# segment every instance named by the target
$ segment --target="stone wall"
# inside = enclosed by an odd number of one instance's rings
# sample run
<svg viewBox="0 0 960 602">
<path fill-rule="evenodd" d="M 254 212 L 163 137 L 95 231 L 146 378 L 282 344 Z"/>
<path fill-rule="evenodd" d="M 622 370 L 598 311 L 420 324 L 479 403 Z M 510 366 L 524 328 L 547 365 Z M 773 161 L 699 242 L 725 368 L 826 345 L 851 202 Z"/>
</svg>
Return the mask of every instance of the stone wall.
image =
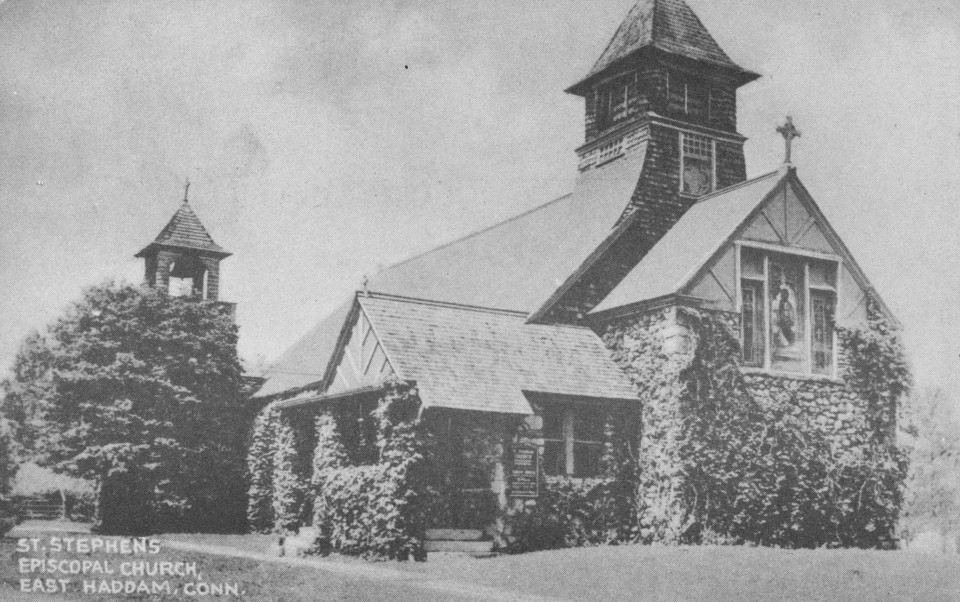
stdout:
<svg viewBox="0 0 960 602">
<path fill-rule="evenodd" d="M 678 541 L 684 530 L 687 512 L 683 501 L 684 477 L 680 469 L 680 445 L 683 436 L 681 403 L 683 387 L 680 377 L 681 370 L 689 361 L 692 349 L 688 331 L 681 322 L 676 307 L 664 307 L 614 322 L 601 334 L 614 359 L 628 374 L 638 390 L 641 406 L 641 434 L 639 452 L 641 467 L 641 524 L 645 540 Z"/>
<path fill-rule="evenodd" d="M 768 403 L 785 403 L 796 408 L 796 413 L 804 415 L 811 419 L 817 427 L 837 444 L 846 447 L 861 445 L 867 443 L 868 428 L 864 401 L 851 388 L 841 381 L 832 379 L 808 378 L 796 378 L 758 374 L 746 374 L 746 381 L 756 399 Z"/>
<path fill-rule="evenodd" d="M 684 406 L 688 397 L 683 372 L 693 358 L 698 342 L 697 332 L 686 320 L 682 309 L 676 306 L 667 306 L 620 318 L 606 325 L 600 334 L 615 360 L 630 376 L 637 387 L 642 406 L 640 455 L 642 500 L 641 523 L 644 539 L 655 541 L 682 541 L 693 520 L 683 494 L 686 484 L 682 469 L 681 444 L 690 434 L 684 429 L 684 415 L 696 409 Z M 868 444 L 869 432 L 865 402 L 842 380 L 834 378 L 777 375 L 755 371 L 743 371 L 746 389 L 753 399 L 766 407 L 785 407 L 796 416 L 806 418 L 822 432 L 837 450 L 859 448 Z M 735 332 L 739 332 L 739 314 L 716 312 Z"/>
</svg>

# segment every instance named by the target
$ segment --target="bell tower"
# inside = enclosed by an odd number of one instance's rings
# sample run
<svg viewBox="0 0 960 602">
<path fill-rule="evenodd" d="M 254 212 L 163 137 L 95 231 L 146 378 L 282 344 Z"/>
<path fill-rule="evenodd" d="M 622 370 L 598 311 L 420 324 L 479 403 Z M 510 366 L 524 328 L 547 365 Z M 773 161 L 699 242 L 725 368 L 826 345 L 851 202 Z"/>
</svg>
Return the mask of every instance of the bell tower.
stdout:
<svg viewBox="0 0 960 602">
<path fill-rule="evenodd" d="M 215 243 L 193 210 L 188 199 L 189 182 L 187 181 L 183 203 L 156 239 L 135 255 L 145 260 L 145 280 L 148 285 L 159 289 L 172 296 L 189 297 L 207 301 L 219 301 L 219 262 L 231 254 Z"/>
<path fill-rule="evenodd" d="M 747 179 L 743 150 L 744 137 L 737 132 L 737 88 L 756 79 L 760 76 L 740 67 L 724 52 L 684 0 L 639 0 L 625 18 L 602 54 L 586 76 L 566 91 L 585 99 L 585 143 L 578 151 L 581 172 L 596 167 L 624 139 L 627 145 L 639 138 L 646 139 L 648 157 L 655 159 L 645 170 L 647 178 L 655 178 L 662 193 L 671 193 L 674 199 L 648 200 L 673 222 L 700 196 L 738 183 Z"/>
<path fill-rule="evenodd" d="M 586 201 L 622 199 L 624 208 L 605 243 L 531 316 L 530 321 L 582 323 L 587 313 L 605 298 L 677 221 L 705 195 L 746 181 L 744 138 L 737 130 L 737 89 L 760 76 L 733 63 L 684 0 L 639 0 L 626 16 L 601 55 L 586 76 L 566 90 L 585 99 L 585 142 L 578 150 L 578 173 L 573 195 Z"/>
</svg>

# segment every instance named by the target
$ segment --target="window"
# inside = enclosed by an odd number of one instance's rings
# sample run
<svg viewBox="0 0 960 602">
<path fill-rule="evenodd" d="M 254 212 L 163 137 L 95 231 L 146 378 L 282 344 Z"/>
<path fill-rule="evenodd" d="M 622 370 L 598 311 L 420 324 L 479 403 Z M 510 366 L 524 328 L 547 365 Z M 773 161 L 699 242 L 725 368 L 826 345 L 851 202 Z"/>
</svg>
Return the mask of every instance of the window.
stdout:
<svg viewBox="0 0 960 602">
<path fill-rule="evenodd" d="M 783 253 L 767 252 L 743 246 L 740 253 L 741 279 L 740 283 L 742 358 L 745 366 L 763 368 L 792 373 L 832 375 L 834 370 L 834 320 L 836 289 L 836 262 Z"/>
<path fill-rule="evenodd" d="M 720 92 L 712 87 L 709 91 L 708 102 L 708 121 L 713 122 L 721 118 L 720 106 Z"/>
<path fill-rule="evenodd" d="M 813 351 L 812 355 L 813 363 L 813 373 L 818 374 L 831 374 L 833 365 L 834 295 L 826 291 L 816 290 L 811 292 L 812 320 L 813 335 L 812 339 Z"/>
<path fill-rule="evenodd" d="M 629 101 L 631 97 L 631 92 L 636 86 L 636 73 L 631 76 L 620 77 L 598 87 L 596 94 L 596 123 L 599 130 L 605 129 L 622 121 L 627 117 Z"/>
<path fill-rule="evenodd" d="M 702 119 L 708 116 L 709 105 L 711 92 L 707 84 L 693 77 L 676 72 L 667 72 L 667 82 L 668 112 L 674 115 L 683 115 Z"/>
<path fill-rule="evenodd" d="M 714 142 L 710 138 L 688 133 L 681 133 L 681 192 L 693 195 L 701 195 L 711 192 L 714 187 Z"/>
<path fill-rule="evenodd" d="M 547 403 L 542 408 L 544 448 L 543 463 L 545 473 L 552 476 L 563 475 L 582 477 L 590 477 L 599 475 L 602 469 L 601 463 L 604 446 L 604 435 L 606 412 L 598 410 L 596 406 L 585 404 L 567 404 Z"/>
</svg>

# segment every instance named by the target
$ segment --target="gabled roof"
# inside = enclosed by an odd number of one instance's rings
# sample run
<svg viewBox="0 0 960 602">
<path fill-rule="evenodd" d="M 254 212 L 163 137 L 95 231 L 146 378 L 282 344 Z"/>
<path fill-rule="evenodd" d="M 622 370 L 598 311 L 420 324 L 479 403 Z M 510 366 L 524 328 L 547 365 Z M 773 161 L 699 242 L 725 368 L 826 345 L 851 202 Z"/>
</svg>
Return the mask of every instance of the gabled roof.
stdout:
<svg viewBox="0 0 960 602">
<path fill-rule="evenodd" d="M 354 299 L 352 296 L 340 305 L 332 313 L 322 320 L 296 342 L 264 373 L 265 383 L 256 393 L 255 397 L 266 397 L 320 383 L 325 379 L 328 366 L 336 350 L 340 335 L 354 306 Z"/>
<path fill-rule="evenodd" d="M 776 171 L 704 197 L 690 208 L 607 297 L 589 313 L 593 314 L 634 303 L 676 293 L 697 268 L 707 261 L 717 249 L 782 180 Z"/>
<path fill-rule="evenodd" d="M 760 76 L 742 68 L 731 60 L 718 44 L 691 8 L 682 0 L 639 0 L 626 16 L 606 48 L 588 74 L 579 82 L 569 88 L 568 92 L 582 94 L 588 82 L 613 67 L 646 48 L 653 48 L 671 54 L 729 69 L 742 75 L 742 84 L 751 81 Z"/>
<path fill-rule="evenodd" d="M 541 306 L 609 236 L 629 203 L 640 177 L 645 155 L 645 145 L 641 145 L 620 158 L 580 174 L 572 193 L 515 217 L 392 266 L 372 278 L 368 285 L 369 290 L 402 297 L 429 299 L 439 302 L 514 311 L 525 315 Z M 266 381 L 256 396 L 266 397 L 321 383 L 352 305 L 352 298 L 312 329 L 279 358 L 265 373 Z"/>
<path fill-rule="evenodd" d="M 610 234 L 628 205 L 640 178 L 645 156 L 645 144 L 641 145 L 621 158 L 582 173 L 578 178 L 572 193 L 501 223 L 390 267 L 373 277 L 369 284 L 370 290 L 401 296 L 430 299 L 466 305 L 530 312 L 536 309 L 561 286 Z"/>
<path fill-rule="evenodd" d="M 871 295 L 888 318 L 897 323 L 896 319 L 867 278 L 864 272 L 825 217 L 797 176 L 795 168 L 785 166 L 780 170 L 747 181 L 704 197 L 687 212 L 605 299 L 591 311 L 592 315 L 675 295 L 682 295 L 703 269 L 744 230 L 768 201 L 785 186 L 790 185 L 813 215 L 817 223 L 860 287 Z"/>
<path fill-rule="evenodd" d="M 478 411 L 530 414 L 532 410 L 524 395 L 524 391 L 597 398 L 636 399 L 637 393 L 627 377 L 612 360 L 599 337 L 590 329 L 576 326 L 526 324 L 524 313 L 499 311 L 373 294 L 358 296 L 358 300 L 399 379 L 415 382 L 425 407 L 442 407 Z"/>
<path fill-rule="evenodd" d="M 180 207 L 153 242 L 138 253 L 135 257 L 143 257 L 155 246 L 162 246 L 184 248 L 207 252 L 222 257 L 227 257 L 231 254 L 215 243 L 193 210 L 188 201 L 184 200 Z"/>
</svg>

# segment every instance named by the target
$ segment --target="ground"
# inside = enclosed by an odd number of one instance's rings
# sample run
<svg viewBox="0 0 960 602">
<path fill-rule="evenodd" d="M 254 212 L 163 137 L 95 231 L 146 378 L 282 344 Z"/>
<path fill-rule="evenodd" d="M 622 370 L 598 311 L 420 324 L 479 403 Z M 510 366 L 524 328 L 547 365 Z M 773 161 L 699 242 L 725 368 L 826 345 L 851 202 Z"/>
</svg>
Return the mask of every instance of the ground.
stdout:
<svg viewBox="0 0 960 602">
<path fill-rule="evenodd" d="M 146 559 L 196 562 L 204 582 L 238 582 L 243 593 L 237 600 L 294 602 L 316 600 L 319 592 L 324 600 L 446 600 L 469 599 L 518 600 L 714 600 L 718 601 L 811 600 L 879 601 L 884 600 L 960 600 L 960 556 L 938 556 L 914 553 L 849 550 L 787 550 L 733 547 L 662 547 L 628 546 L 563 550 L 481 560 L 435 556 L 428 563 L 369 563 L 353 559 L 306 560 L 277 558 L 273 552 L 274 538 L 263 536 L 170 535 L 161 537 L 161 552 Z M 0 601 L 95 602 L 114 600 L 191 600 L 181 593 L 154 596 L 84 594 L 71 590 L 64 594 L 21 594 L 19 588 L 18 558 L 32 555 L 16 553 L 16 539 L 0 539 Z M 194 579 L 171 578 L 176 588 Z M 110 558 L 97 554 L 73 558 Z"/>
</svg>

